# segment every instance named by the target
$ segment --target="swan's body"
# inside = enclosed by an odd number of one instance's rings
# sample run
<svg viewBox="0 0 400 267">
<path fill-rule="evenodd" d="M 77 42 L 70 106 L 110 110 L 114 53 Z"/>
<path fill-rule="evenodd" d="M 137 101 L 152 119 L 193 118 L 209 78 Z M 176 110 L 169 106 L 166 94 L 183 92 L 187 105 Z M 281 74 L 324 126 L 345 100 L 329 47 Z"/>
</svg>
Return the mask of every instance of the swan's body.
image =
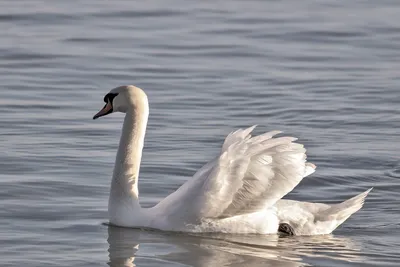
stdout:
<svg viewBox="0 0 400 267">
<path fill-rule="evenodd" d="M 271 132 L 255 137 L 249 136 L 254 126 L 244 130 L 239 130 L 228 135 L 222 147 L 220 155 L 202 167 L 194 176 L 177 190 L 152 208 L 141 208 L 138 199 L 138 177 L 149 111 L 147 96 L 141 89 L 133 86 L 123 86 L 113 89 L 104 99 L 106 105 L 94 118 L 106 115 L 114 111 L 120 111 L 126 113 L 112 180 L 109 202 L 109 219 L 112 224 L 128 227 L 141 227 L 172 231 L 246 233 L 270 234 L 288 230 L 290 234 L 303 235 L 326 234 L 330 233 L 353 213 L 360 209 L 369 190 L 345 202 L 331 206 L 326 204 L 301 202 L 280 199 L 288 193 L 306 176 L 314 172 L 316 166 L 306 162 L 305 150 L 301 144 L 293 143 L 297 139 L 290 137 L 272 138 L 280 132 Z"/>
</svg>

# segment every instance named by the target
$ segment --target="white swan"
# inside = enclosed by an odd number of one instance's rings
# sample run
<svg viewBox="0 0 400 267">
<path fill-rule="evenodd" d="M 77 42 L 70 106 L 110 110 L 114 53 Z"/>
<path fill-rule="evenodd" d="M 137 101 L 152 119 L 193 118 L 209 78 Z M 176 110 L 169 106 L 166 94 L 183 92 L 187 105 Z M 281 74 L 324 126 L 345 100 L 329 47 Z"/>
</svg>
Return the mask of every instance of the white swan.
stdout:
<svg viewBox="0 0 400 267">
<path fill-rule="evenodd" d="M 151 228 L 170 231 L 206 232 L 248 233 L 271 234 L 281 232 L 293 235 L 310 235 L 330 233 L 351 215 L 362 207 L 365 198 L 372 188 L 361 194 L 339 204 L 332 205 L 284 200 L 280 199 L 295 188 L 304 177 L 314 172 L 315 166 L 307 162 L 304 146 L 293 142 L 297 139 L 290 137 L 273 138 L 279 131 L 270 132 L 254 137 L 249 136 L 255 126 L 244 130 L 240 129 L 227 135 L 219 155 L 196 172 L 193 177 L 155 206 L 151 208 L 141 208 L 138 198 L 138 177 L 149 111 L 147 96 L 140 88 L 130 85 L 113 88 L 104 98 L 105 107 L 92 118 L 94 119 L 117 111 L 126 113 L 123 126 L 112 179 L 108 210 L 110 223 L 118 226 Z"/>
</svg>

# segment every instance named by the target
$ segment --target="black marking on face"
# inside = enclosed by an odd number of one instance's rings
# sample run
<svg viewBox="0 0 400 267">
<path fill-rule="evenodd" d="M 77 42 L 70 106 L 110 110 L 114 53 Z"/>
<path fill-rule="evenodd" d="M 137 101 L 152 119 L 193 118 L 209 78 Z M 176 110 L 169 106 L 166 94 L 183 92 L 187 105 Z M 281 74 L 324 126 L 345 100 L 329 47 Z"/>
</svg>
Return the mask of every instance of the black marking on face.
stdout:
<svg viewBox="0 0 400 267">
<path fill-rule="evenodd" d="M 112 104 L 113 99 L 119 94 L 116 93 L 110 93 L 106 94 L 104 98 L 104 102 L 106 103 L 110 102 Z"/>
<path fill-rule="evenodd" d="M 292 227 L 287 223 L 280 223 L 279 225 L 278 232 L 281 233 L 292 236 L 295 235 L 293 227 Z"/>
<path fill-rule="evenodd" d="M 96 114 L 94 115 L 93 119 L 97 119 L 98 118 L 109 114 L 113 112 L 114 111 L 113 104 L 113 99 L 119 94 L 112 93 L 108 93 L 104 98 L 104 102 L 106 103 L 102 109 Z"/>
</svg>

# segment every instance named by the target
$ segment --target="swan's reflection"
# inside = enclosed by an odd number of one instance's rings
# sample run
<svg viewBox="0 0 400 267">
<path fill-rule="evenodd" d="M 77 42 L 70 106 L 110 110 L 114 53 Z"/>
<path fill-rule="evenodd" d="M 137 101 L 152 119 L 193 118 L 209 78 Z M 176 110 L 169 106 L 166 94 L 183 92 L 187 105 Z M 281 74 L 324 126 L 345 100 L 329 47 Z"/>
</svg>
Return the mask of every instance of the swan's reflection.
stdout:
<svg viewBox="0 0 400 267">
<path fill-rule="evenodd" d="M 308 265 L 313 259 L 321 257 L 326 260 L 361 262 L 359 248 L 351 239 L 335 237 L 329 235 L 308 237 L 291 237 L 283 238 L 276 235 L 267 236 L 245 235 L 225 235 L 221 234 L 199 235 L 193 235 L 152 231 L 147 231 L 109 226 L 108 230 L 109 254 L 109 266 L 150 266 L 167 265 L 174 266 L 179 263 L 192 266 L 270 266 L 291 267 Z"/>
<path fill-rule="evenodd" d="M 117 228 L 119 227 L 108 226 L 108 237 L 109 249 L 108 248 L 109 255 L 109 259 L 108 266 L 125 266 L 129 267 L 136 266 L 134 263 L 135 258 L 135 254 L 137 253 L 139 246 L 140 230 L 133 229 Z"/>
</svg>

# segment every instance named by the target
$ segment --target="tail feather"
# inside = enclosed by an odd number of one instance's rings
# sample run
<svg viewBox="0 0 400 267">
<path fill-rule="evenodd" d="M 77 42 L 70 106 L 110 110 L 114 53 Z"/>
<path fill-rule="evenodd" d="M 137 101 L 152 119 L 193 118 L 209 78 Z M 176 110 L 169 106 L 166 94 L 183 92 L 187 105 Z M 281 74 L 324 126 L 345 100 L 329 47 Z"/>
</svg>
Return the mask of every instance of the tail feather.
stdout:
<svg viewBox="0 0 400 267">
<path fill-rule="evenodd" d="M 337 226 L 341 224 L 342 223 L 354 213 L 361 209 L 364 203 L 365 199 L 368 194 L 373 188 L 371 188 L 366 191 L 360 194 L 341 203 L 333 205 L 331 207 L 324 211 L 319 214 L 318 213 L 319 220 L 323 221 L 330 220 L 334 220 L 338 221 L 339 224 Z"/>
</svg>

